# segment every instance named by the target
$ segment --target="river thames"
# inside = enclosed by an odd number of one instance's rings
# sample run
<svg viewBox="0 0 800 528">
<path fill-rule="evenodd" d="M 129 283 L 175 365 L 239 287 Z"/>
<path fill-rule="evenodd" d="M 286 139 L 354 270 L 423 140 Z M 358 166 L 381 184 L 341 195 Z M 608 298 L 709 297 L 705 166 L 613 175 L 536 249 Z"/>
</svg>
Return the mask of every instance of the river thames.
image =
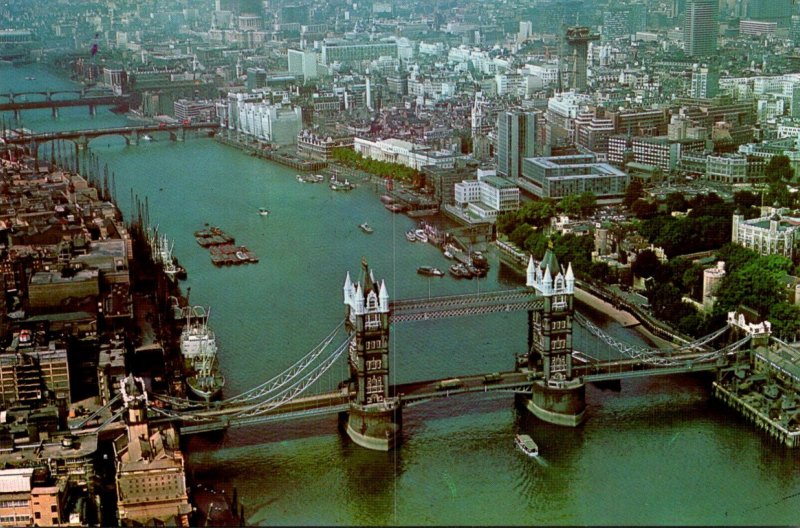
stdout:
<svg viewBox="0 0 800 528">
<path fill-rule="evenodd" d="M 228 490 L 236 487 L 250 525 L 585 525 L 675 524 L 708 525 L 796 524 L 800 507 L 800 453 L 777 445 L 733 412 L 711 398 L 709 377 L 688 375 L 623 381 L 620 393 L 587 386 L 587 420 L 577 429 L 550 426 L 515 408 L 511 394 L 473 395 L 439 400 L 404 409 L 403 446 L 387 454 L 360 449 L 337 430 L 336 418 L 314 419 L 235 430 L 212 438 L 192 438 L 186 443 L 190 478 Z M 445 268 L 449 263 L 434 246 L 407 242 L 403 234 L 417 222 L 386 211 L 369 183 L 347 193 L 334 193 L 324 185 L 299 184 L 292 169 L 250 157 L 205 137 L 175 143 L 156 133 L 154 141 L 127 147 L 121 137 L 100 137 L 90 147 L 115 174 L 118 204 L 129 219 L 132 193 L 148 199 L 151 222 L 176 243 L 173 251 L 187 271 L 192 303 L 210 306 L 228 396 L 241 392 L 279 373 L 317 344 L 343 318 L 342 287 L 346 271 L 357 278 L 361 257 L 366 256 L 378 279 L 385 279 L 392 299 L 503 289 L 522 285 L 522 279 L 490 253 L 491 271 L 486 279 L 469 281 L 420 277 L 415 269 L 422 264 Z M 510 369 L 526 344 L 525 314 L 511 314 L 397 325 L 392 329 L 391 370 L 396 383 Z M 257 265 L 217 269 L 191 236 L 206 223 L 220 226 L 261 257 Z M 125 124 L 126 120 L 103 109 L 91 118 L 86 108 L 64 108 L 54 120 L 48 110 L 23 112 L 23 127 L 38 131 L 109 127 Z M 73 87 L 72 83 L 37 66 L 0 66 L 0 93 Z M 638 334 L 595 312 L 584 312 L 609 333 L 635 343 L 644 343 Z M 524 457 L 513 445 L 514 432 L 527 432 L 538 442 L 542 455 L 538 461 Z M 320 379 L 320 393 L 347 377 L 344 358 Z M 580 329 L 576 331 L 576 349 L 595 351 L 603 346 Z M 376 229 L 367 236 L 356 227 L 365 220 Z M 268 218 L 257 215 L 259 207 L 271 209 Z"/>
</svg>

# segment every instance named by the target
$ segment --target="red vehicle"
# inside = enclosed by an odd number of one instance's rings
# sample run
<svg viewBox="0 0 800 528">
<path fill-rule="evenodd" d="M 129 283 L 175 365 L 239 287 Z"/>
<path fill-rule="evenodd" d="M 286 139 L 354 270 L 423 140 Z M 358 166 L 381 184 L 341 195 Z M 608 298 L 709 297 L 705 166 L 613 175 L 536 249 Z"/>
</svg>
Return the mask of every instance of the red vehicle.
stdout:
<svg viewBox="0 0 800 528">
<path fill-rule="evenodd" d="M 159 128 L 166 128 L 167 124 L 165 122 L 161 122 L 160 124 L 159 122 Z"/>
<path fill-rule="evenodd" d="M 187 119 L 183 120 L 181 122 L 182 125 L 189 125 L 191 124 L 191 120 Z"/>
</svg>

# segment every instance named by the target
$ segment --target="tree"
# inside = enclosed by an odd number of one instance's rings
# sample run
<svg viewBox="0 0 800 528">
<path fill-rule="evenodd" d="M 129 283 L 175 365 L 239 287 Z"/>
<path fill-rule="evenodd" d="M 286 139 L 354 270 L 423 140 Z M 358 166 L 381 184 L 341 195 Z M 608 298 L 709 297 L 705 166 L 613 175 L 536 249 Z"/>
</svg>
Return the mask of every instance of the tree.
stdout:
<svg viewBox="0 0 800 528">
<path fill-rule="evenodd" d="M 738 191 L 734 193 L 733 198 L 734 205 L 743 212 L 743 213 L 751 208 L 760 205 L 760 195 L 746 191 Z"/>
<path fill-rule="evenodd" d="M 575 216 L 579 215 L 581 210 L 578 195 L 570 194 L 571 195 L 564 196 L 558 205 L 559 209 L 569 216 Z"/>
<path fill-rule="evenodd" d="M 533 229 L 530 225 L 526 224 L 518 224 L 516 228 L 508 235 L 510 241 L 516 245 L 520 247 L 524 247 L 525 242 L 531 233 Z"/>
<path fill-rule="evenodd" d="M 631 265 L 632 272 L 637 276 L 645 278 L 652 277 L 658 273 L 662 265 L 655 252 L 649 249 L 639 252 L 635 260 Z"/>
<path fill-rule="evenodd" d="M 800 307 L 785 302 L 781 302 L 772 307 L 769 314 L 769 320 L 772 324 L 773 331 L 779 338 L 795 340 L 800 333 Z"/>
<path fill-rule="evenodd" d="M 644 191 L 643 186 L 640 180 L 632 178 L 626 190 L 625 195 L 623 201 L 623 205 L 627 207 L 631 207 L 636 200 L 642 196 Z"/>
<path fill-rule="evenodd" d="M 789 157 L 782 155 L 776 155 L 771 158 L 765 169 L 765 180 L 770 183 L 789 182 L 793 179 L 794 174 Z"/>
<path fill-rule="evenodd" d="M 792 268 L 792 263 L 788 258 L 778 255 L 760 256 L 748 262 L 723 278 L 718 291 L 718 300 L 714 309 L 723 313 L 735 310 L 741 303 L 757 311 L 760 317 L 765 318 L 769 315 L 773 306 L 785 301 L 784 284 L 784 278 Z"/>
<path fill-rule="evenodd" d="M 526 203 L 518 212 L 521 221 L 540 228 L 549 224 L 554 212 L 553 205 L 548 201 L 540 200 L 537 200 Z"/>
<path fill-rule="evenodd" d="M 594 193 L 590 191 L 586 191 L 578 195 L 578 204 L 580 209 L 580 213 L 582 217 L 587 217 L 593 215 L 597 207 L 597 199 Z"/>
<path fill-rule="evenodd" d="M 654 217 L 657 213 L 657 204 L 647 201 L 643 199 L 637 199 L 631 206 L 631 211 L 637 218 L 644 219 L 648 219 Z"/>
<path fill-rule="evenodd" d="M 683 194 L 679 192 L 674 192 L 667 195 L 665 202 L 668 212 L 673 212 L 677 211 L 684 212 L 689 208 L 689 204 Z"/>
</svg>

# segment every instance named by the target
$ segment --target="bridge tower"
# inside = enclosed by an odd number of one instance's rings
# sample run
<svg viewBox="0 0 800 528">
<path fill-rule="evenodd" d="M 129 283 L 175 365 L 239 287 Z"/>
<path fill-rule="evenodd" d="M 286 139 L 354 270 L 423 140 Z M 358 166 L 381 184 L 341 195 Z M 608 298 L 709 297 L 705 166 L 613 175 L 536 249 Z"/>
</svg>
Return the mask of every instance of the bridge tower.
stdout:
<svg viewBox="0 0 800 528">
<path fill-rule="evenodd" d="M 560 267 L 552 248 L 548 248 L 541 262 L 537 266 L 531 257 L 528 265 L 526 285 L 538 291 L 543 297 L 543 309 L 529 311 L 529 341 L 528 368 L 534 372 L 541 373 L 542 377 L 533 382 L 531 398 L 523 403 L 531 412 L 544 421 L 560 425 L 576 426 L 582 422 L 585 410 L 585 384 L 579 379 L 573 378 L 572 363 L 572 337 L 574 290 L 575 279 L 570 263 L 564 273 Z"/>
<path fill-rule="evenodd" d="M 139 438 L 148 438 L 148 424 L 147 415 L 148 397 L 143 379 L 131 375 L 120 380 L 120 391 L 122 395 L 125 409 L 124 418 L 129 438 L 129 444 L 134 444 L 138 447 Z"/>
<path fill-rule="evenodd" d="M 346 317 L 346 326 L 351 335 L 349 354 L 351 404 L 345 419 L 347 435 L 357 444 L 368 449 L 387 451 L 399 444 L 401 423 L 401 409 L 399 399 L 389 395 L 389 298 L 384 281 L 377 282 L 368 266 L 366 259 L 362 259 L 363 283 L 353 283 L 348 272 L 343 288 Z"/>
</svg>

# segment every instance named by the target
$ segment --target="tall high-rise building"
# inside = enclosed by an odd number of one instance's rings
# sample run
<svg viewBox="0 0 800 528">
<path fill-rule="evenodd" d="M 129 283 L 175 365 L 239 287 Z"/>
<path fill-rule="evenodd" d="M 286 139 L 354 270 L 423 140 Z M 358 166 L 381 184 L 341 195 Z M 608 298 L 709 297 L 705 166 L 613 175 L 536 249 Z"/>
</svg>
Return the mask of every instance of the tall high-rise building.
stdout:
<svg viewBox="0 0 800 528">
<path fill-rule="evenodd" d="M 590 27 L 569 27 L 566 31 L 566 40 L 570 56 L 571 69 L 570 76 L 570 87 L 577 91 L 585 91 L 587 86 L 587 64 L 588 44 L 590 41 L 599 40 L 599 35 L 591 33 Z"/>
<path fill-rule="evenodd" d="M 684 24 L 684 45 L 686 54 L 690 56 L 710 56 L 716 53 L 717 46 L 717 38 L 719 30 L 717 18 L 718 14 L 718 0 L 687 0 Z"/>
<path fill-rule="evenodd" d="M 505 176 L 514 181 L 522 175 L 522 160 L 527 157 L 532 157 L 536 155 L 538 113 L 532 112 L 509 112 L 498 113 L 497 130 L 497 171 L 499 175 Z"/>
</svg>

